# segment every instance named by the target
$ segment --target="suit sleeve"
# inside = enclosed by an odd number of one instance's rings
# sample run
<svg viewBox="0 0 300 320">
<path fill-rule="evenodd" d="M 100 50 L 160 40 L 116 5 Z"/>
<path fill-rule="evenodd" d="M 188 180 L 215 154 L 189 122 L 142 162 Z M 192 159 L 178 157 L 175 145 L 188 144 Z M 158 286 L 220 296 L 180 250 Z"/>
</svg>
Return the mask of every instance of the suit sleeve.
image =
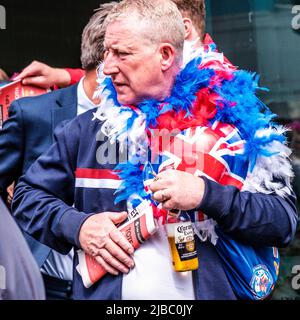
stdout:
<svg viewBox="0 0 300 320">
<path fill-rule="evenodd" d="M 5 268 L 6 272 L 5 281 L 7 285 L 3 288 L 0 284 L 0 300 L 38 300 L 45 299 L 45 295 L 43 281 L 38 267 L 23 236 L 12 217 L 0 199 L 0 260 L 1 264 L 0 268 Z"/>
<path fill-rule="evenodd" d="M 77 145 L 79 134 L 76 125 L 76 121 L 71 121 L 63 128 L 57 128 L 54 136 L 55 141 L 48 151 L 44 154 L 31 166 L 23 177 L 21 177 L 15 191 L 12 207 L 13 212 L 19 224 L 24 231 L 40 242 L 64 254 L 68 253 L 73 246 L 80 247 L 78 237 L 81 226 L 86 219 L 90 216 L 82 212 L 73 207 L 74 200 L 75 178 L 75 174 L 77 150 Z M 72 131 L 72 135 L 67 133 Z"/>
<path fill-rule="evenodd" d="M 0 196 L 4 198 L 6 194 L 6 190 L 9 185 L 20 177 L 22 173 L 23 164 L 24 148 L 24 131 L 22 112 L 19 102 L 15 100 L 11 105 L 9 109 L 9 119 L 4 122 L 2 130 L 0 130 Z"/>
<path fill-rule="evenodd" d="M 269 194 L 242 192 L 236 188 L 231 186 L 223 186 L 206 178 L 203 178 L 205 182 L 205 191 L 203 200 L 197 209 L 203 211 L 207 216 L 216 220 L 219 226 L 222 230 L 236 239 L 251 245 L 258 245 L 284 247 L 288 245 L 295 235 L 297 224 L 297 219 L 296 198 L 293 192 L 287 198 L 283 198 L 274 194 Z"/>
</svg>

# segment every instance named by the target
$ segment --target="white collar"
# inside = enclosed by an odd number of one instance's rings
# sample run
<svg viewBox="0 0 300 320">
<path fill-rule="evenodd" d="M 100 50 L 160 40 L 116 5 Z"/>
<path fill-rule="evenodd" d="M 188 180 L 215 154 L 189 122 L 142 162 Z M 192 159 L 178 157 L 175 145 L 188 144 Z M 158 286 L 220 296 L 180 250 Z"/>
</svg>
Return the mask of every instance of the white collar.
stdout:
<svg viewBox="0 0 300 320">
<path fill-rule="evenodd" d="M 87 111 L 95 108 L 99 106 L 95 104 L 94 104 L 87 96 L 83 86 L 83 81 L 85 77 L 82 77 L 78 85 L 77 91 L 78 101 L 77 115 L 79 115 Z"/>
</svg>

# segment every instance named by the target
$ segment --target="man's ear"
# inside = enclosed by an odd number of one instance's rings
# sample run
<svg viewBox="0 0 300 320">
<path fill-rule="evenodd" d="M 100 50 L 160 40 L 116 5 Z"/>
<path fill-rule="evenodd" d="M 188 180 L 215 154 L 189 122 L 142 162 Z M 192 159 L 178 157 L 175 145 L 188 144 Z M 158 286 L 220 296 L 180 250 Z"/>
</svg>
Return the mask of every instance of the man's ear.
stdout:
<svg viewBox="0 0 300 320">
<path fill-rule="evenodd" d="M 191 19 L 185 17 L 184 19 L 183 17 L 183 21 L 185 28 L 185 40 L 189 40 L 192 34 L 193 27 L 193 23 L 192 23 Z"/>
<path fill-rule="evenodd" d="M 162 45 L 161 43 L 160 49 L 161 63 L 162 71 L 166 71 L 171 67 L 173 66 L 175 58 L 175 49 L 171 44 L 167 43 L 163 43 Z"/>
</svg>

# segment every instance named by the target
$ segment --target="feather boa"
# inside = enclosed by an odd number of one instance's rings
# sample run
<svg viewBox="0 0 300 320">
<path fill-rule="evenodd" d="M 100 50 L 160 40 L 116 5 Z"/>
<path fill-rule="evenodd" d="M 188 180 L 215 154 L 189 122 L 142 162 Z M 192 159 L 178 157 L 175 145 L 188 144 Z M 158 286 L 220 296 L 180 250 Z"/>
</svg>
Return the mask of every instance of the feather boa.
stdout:
<svg viewBox="0 0 300 320">
<path fill-rule="evenodd" d="M 256 164 L 253 171 L 249 172 L 245 181 L 242 191 L 248 191 L 254 193 L 258 192 L 266 194 L 274 193 L 282 197 L 285 197 L 291 194 L 291 180 L 294 176 L 291 163 L 288 159 L 291 154 L 291 150 L 283 143 L 282 143 L 276 139 L 266 145 L 265 150 L 261 155 L 257 157 Z M 277 128 L 271 129 L 271 128 L 260 130 L 257 132 L 256 136 L 265 137 L 266 141 L 271 136 L 275 134 L 279 134 L 282 136 L 286 133 L 287 129 L 279 125 Z M 273 156 L 264 156 L 264 154 L 271 155 Z"/>
<path fill-rule="evenodd" d="M 129 199 L 134 193 L 142 197 L 147 197 L 142 183 L 143 179 L 143 165 L 148 159 L 148 138 L 153 129 L 182 130 L 192 127 L 201 126 L 211 126 L 215 120 L 234 125 L 239 131 L 242 139 L 246 141 L 243 155 L 249 162 L 249 173 L 243 191 L 270 193 L 274 192 L 282 196 L 289 194 L 289 180 L 292 174 L 288 158 L 290 153 L 285 144 L 284 130 L 273 123 L 274 115 L 256 96 L 257 90 L 267 90 L 258 86 L 259 77 L 255 74 L 239 70 L 225 60 L 223 54 L 210 50 L 199 52 L 199 56 L 188 63 L 176 78 L 172 92 L 164 101 L 147 100 L 135 107 L 129 106 L 121 106 L 118 101 L 116 92 L 110 78 L 103 75 L 103 70 L 100 66 L 98 80 L 99 85 L 97 95 L 101 97 L 102 101 L 100 106 L 94 115 L 94 119 L 98 119 L 105 122 L 100 130 L 109 138 L 112 143 L 119 142 L 121 146 L 126 145 L 129 149 L 129 161 L 116 166 L 115 170 L 123 181 L 117 192 L 116 202 Z M 284 179 L 285 185 L 281 184 L 277 179 Z"/>
</svg>

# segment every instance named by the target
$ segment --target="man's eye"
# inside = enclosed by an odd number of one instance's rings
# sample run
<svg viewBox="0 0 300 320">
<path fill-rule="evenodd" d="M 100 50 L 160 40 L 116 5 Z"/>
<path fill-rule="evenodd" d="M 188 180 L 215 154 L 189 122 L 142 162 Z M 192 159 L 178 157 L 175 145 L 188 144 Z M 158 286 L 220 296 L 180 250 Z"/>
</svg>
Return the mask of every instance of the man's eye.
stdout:
<svg viewBox="0 0 300 320">
<path fill-rule="evenodd" d="M 129 55 L 129 53 L 127 52 L 121 51 L 120 53 L 119 51 L 119 56 L 123 57 Z"/>
</svg>

